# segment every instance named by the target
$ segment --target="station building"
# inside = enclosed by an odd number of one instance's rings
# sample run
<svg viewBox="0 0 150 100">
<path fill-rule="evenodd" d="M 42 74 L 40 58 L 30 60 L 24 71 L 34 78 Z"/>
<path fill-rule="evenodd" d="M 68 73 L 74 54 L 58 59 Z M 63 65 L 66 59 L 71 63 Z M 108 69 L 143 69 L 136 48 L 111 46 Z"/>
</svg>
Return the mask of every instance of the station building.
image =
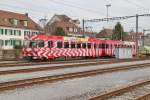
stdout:
<svg viewBox="0 0 150 100">
<path fill-rule="evenodd" d="M 20 46 L 22 46 L 24 44 L 24 40 L 29 36 L 37 34 L 42 30 L 40 26 L 29 17 L 27 13 L 26 14 L 22 14 L 6 11 L 0 10 L 0 49 L 5 50 L 9 49 L 13 49 L 15 45 Z"/>
</svg>

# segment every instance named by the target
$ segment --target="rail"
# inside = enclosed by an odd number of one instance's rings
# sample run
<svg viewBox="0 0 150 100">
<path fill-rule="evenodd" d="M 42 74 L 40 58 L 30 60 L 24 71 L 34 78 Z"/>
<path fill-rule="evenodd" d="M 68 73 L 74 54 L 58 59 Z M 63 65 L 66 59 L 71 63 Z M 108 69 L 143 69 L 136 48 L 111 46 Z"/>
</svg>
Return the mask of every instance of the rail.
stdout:
<svg viewBox="0 0 150 100">
<path fill-rule="evenodd" d="M 0 90 L 1 92 L 5 90 L 8 90 L 17 88 L 21 87 L 28 86 L 36 84 L 47 83 L 47 82 L 50 83 L 63 80 L 77 78 L 92 76 L 98 75 L 101 74 L 114 72 L 118 71 L 122 71 L 134 69 L 140 68 L 141 70 L 141 68 L 150 67 L 150 64 L 143 64 L 141 65 L 134 65 L 130 66 L 118 67 L 110 68 L 95 70 L 81 72 L 77 72 L 65 74 L 51 76 L 41 77 L 29 79 L 22 80 L 12 81 L 8 82 L 0 83 Z"/>
</svg>

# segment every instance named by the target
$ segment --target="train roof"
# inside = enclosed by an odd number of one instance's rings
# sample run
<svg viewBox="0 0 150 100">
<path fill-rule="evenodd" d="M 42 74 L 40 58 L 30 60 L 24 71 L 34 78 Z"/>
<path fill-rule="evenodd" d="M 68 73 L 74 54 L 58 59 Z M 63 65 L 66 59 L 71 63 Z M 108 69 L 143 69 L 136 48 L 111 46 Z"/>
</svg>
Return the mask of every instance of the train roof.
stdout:
<svg viewBox="0 0 150 100">
<path fill-rule="evenodd" d="M 95 38 L 84 38 L 74 37 L 60 36 L 48 36 L 44 34 L 37 34 L 39 35 L 35 35 L 30 38 L 30 40 L 41 40 L 46 41 L 50 40 L 57 41 L 64 41 L 79 42 L 88 42 L 101 43 L 116 44 L 122 44 L 133 45 L 136 43 L 134 42 L 124 41 L 110 40 L 103 40 Z"/>
</svg>

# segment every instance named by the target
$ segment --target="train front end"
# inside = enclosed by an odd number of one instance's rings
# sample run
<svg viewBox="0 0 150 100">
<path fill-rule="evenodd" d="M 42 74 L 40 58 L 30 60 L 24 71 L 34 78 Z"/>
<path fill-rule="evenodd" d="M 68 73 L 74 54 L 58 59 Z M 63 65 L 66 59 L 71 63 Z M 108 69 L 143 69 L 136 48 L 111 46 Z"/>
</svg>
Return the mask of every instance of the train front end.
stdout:
<svg viewBox="0 0 150 100">
<path fill-rule="evenodd" d="M 47 39 L 48 41 L 47 36 L 43 35 L 36 35 L 36 36 L 29 38 L 31 39 L 25 42 L 25 46 L 22 50 L 23 56 L 25 59 L 30 59 L 31 60 L 38 59 L 42 60 L 40 59 L 48 59 L 52 57 L 49 55 L 50 53 L 50 48 L 48 48 L 49 44 L 48 46 L 49 41 L 48 43 Z"/>
</svg>

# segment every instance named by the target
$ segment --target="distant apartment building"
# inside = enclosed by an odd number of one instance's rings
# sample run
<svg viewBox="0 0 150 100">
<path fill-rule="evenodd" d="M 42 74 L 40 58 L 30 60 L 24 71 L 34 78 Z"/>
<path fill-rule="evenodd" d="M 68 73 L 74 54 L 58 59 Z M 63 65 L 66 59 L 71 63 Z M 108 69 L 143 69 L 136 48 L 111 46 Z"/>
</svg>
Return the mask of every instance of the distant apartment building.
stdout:
<svg viewBox="0 0 150 100">
<path fill-rule="evenodd" d="M 149 34 L 142 36 L 142 45 L 145 46 L 150 46 L 150 34 Z"/>
<path fill-rule="evenodd" d="M 79 20 L 74 20 L 69 17 L 65 15 L 54 15 L 51 19 L 47 24 L 45 28 L 47 34 L 51 35 L 55 35 L 55 32 L 58 27 L 64 28 L 63 29 L 67 35 L 74 36 L 80 36 L 81 34 L 81 29 L 79 25 L 80 25 L 80 24 Z"/>
<path fill-rule="evenodd" d="M 6 11 L 4 11 L 0 10 L 0 49 L 13 49 L 15 45 L 23 45 L 24 43 L 25 37 L 28 36 L 32 35 L 37 34 L 42 30 L 40 26 L 31 19 L 28 15 L 29 14 L 22 14 Z"/>
</svg>

